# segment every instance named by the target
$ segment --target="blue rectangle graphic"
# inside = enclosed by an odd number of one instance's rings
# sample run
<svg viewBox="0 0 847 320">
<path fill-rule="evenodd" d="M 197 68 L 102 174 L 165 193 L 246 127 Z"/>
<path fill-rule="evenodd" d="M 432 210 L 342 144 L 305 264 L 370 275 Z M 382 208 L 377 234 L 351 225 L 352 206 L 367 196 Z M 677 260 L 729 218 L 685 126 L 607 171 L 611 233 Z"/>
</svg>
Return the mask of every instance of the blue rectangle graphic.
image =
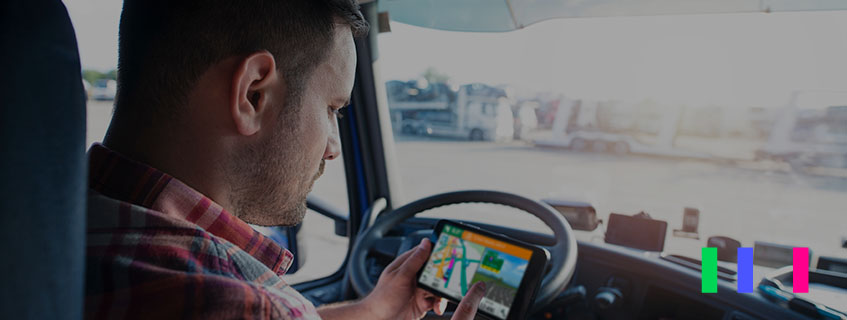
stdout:
<svg viewBox="0 0 847 320">
<path fill-rule="evenodd" d="M 752 293 L 754 285 L 753 268 L 753 248 L 739 247 L 737 250 L 737 264 L 738 268 L 737 279 L 737 292 L 742 293 Z"/>
</svg>

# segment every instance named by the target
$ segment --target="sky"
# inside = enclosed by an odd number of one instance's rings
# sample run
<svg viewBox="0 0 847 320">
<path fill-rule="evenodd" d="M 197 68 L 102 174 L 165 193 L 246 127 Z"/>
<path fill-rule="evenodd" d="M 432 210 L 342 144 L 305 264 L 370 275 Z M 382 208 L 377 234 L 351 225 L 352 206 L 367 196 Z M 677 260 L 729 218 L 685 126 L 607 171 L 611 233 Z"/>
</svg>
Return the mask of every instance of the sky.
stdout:
<svg viewBox="0 0 847 320">
<path fill-rule="evenodd" d="M 380 58 L 385 80 L 412 78 L 430 65 L 451 76 L 457 83 L 482 82 L 493 84 L 511 84 L 534 90 L 548 90 L 583 99 L 615 99 L 633 101 L 648 99 L 693 105 L 756 106 L 785 106 L 793 90 L 847 90 L 847 11 L 838 12 L 725 14 L 719 15 L 563 19 L 546 21 L 511 33 L 485 34 L 438 31 L 393 23 L 391 33 L 380 36 Z"/>
<path fill-rule="evenodd" d="M 116 68 L 117 62 L 117 50 L 118 24 L 123 1 L 113 0 L 64 0 L 76 32 L 82 66 L 86 69 L 91 69 L 105 72 Z"/>
<path fill-rule="evenodd" d="M 509 85 L 536 91 L 548 91 L 582 99 L 637 101 L 648 99 L 669 103 L 699 106 L 704 105 L 778 107 L 785 106 L 794 90 L 847 91 L 847 11 L 827 12 L 755 13 L 611 18 L 587 18 L 548 20 L 517 31 L 502 33 L 468 33 L 433 30 L 391 22 L 392 32 L 379 35 L 381 71 L 384 80 L 407 80 L 417 77 L 428 67 L 433 67 L 450 76 L 455 84 L 478 82 Z M 106 0 L 65 0 L 77 33 L 83 68 L 107 71 L 115 68 L 117 59 L 117 30 L 122 1 Z"/>
</svg>

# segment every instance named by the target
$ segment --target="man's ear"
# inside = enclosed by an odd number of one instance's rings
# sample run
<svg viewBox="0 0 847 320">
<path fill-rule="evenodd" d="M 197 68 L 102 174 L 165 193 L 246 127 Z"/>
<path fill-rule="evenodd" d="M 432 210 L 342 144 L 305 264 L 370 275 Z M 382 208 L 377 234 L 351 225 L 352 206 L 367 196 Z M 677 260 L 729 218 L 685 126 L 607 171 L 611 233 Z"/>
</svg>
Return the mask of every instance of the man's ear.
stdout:
<svg viewBox="0 0 847 320">
<path fill-rule="evenodd" d="M 281 80 L 277 71 L 274 56 L 266 51 L 261 51 L 249 55 L 240 60 L 233 75 L 231 100 L 229 106 L 233 119 L 236 128 L 241 135 L 249 136 L 258 132 L 261 128 L 264 119 L 273 114 L 270 107 L 273 103 L 274 96 L 270 94 L 279 84 Z"/>
</svg>

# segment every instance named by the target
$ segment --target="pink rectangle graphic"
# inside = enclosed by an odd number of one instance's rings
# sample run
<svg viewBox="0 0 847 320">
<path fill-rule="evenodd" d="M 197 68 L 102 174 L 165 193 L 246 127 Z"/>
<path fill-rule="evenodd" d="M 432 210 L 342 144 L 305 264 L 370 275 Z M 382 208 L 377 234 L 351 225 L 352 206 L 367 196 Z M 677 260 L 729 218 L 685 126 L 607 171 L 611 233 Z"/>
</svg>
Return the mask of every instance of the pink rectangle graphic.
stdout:
<svg viewBox="0 0 847 320">
<path fill-rule="evenodd" d="M 808 278 L 809 280 L 809 248 L 793 248 L 793 293 L 808 293 L 809 289 Z"/>
</svg>

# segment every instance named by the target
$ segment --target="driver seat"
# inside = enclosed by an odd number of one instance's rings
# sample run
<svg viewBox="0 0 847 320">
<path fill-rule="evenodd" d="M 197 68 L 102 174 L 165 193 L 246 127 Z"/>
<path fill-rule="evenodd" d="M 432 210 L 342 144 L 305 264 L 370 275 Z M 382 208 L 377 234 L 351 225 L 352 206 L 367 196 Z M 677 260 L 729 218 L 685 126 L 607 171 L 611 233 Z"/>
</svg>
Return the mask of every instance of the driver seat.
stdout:
<svg viewBox="0 0 847 320">
<path fill-rule="evenodd" d="M 0 110 L 0 149 L 4 150 L 0 162 L 0 210 L 3 219 L 0 225 L 0 271 L 0 313 L 6 317 L 20 319 L 80 319 L 83 311 L 84 278 L 85 206 L 87 183 L 85 147 L 86 131 L 86 111 L 79 56 L 74 31 L 65 6 L 58 0 L 12 0 L 0 2 L 0 70 L 4 71 L 6 81 L 0 82 L 0 96 L 3 100 Z"/>
</svg>

